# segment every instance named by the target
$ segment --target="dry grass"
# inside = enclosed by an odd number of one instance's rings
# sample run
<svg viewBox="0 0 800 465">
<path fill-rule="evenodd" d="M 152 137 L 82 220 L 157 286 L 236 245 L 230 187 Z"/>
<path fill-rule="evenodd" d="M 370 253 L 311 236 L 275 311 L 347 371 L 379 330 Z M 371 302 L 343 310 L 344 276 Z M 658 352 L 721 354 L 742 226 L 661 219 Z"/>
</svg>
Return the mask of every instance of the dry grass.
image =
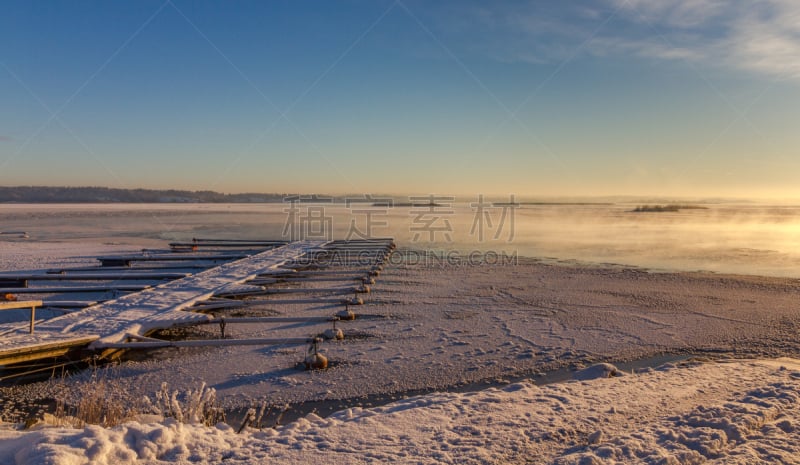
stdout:
<svg viewBox="0 0 800 465">
<path fill-rule="evenodd" d="M 160 391 L 156 393 L 153 401 L 148 397 L 133 400 L 119 383 L 102 375 L 96 368 L 88 380 L 72 388 L 68 387 L 65 377 L 56 382 L 55 389 L 56 409 L 50 421 L 59 426 L 82 428 L 87 425 L 99 425 L 105 427 L 112 427 L 138 418 L 142 415 L 153 414 L 176 419 L 178 422 L 211 426 L 226 420 L 224 412 L 217 402 L 215 390 L 202 384 L 199 389 L 182 393 L 177 390 L 170 392 L 164 382 Z"/>
<path fill-rule="evenodd" d="M 225 421 L 225 415 L 223 410 L 219 405 L 216 399 L 216 391 L 202 383 L 199 389 L 187 391 L 183 396 L 177 390 L 170 392 L 166 382 L 163 382 L 160 390 L 155 395 L 155 402 L 148 398 L 144 399 L 153 413 L 161 415 L 167 418 L 173 418 L 182 423 L 200 424 L 211 426 Z"/>
<path fill-rule="evenodd" d="M 81 428 L 88 424 L 100 425 L 106 427 L 111 427 L 134 419 L 143 412 L 141 402 L 134 402 L 121 387 L 118 383 L 99 375 L 95 368 L 89 380 L 77 386 L 78 392 L 76 393 L 67 388 L 66 381 L 63 377 L 56 387 L 56 409 L 54 416 L 59 425 Z M 77 397 L 77 402 L 70 403 L 70 399 Z"/>
</svg>

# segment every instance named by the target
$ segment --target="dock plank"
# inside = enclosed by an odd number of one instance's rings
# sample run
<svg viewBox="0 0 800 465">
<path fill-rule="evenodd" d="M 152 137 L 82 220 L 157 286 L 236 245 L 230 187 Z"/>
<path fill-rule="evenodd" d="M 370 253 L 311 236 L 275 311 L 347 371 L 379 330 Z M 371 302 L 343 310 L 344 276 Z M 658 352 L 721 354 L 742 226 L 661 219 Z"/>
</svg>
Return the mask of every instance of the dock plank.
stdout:
<svg viewBox="0 0 800 465">
<path fill-rule="evenodd" d="M 151 262 L 182 261 L 213 261 L 236 260 L 257 254 L 259 251 L 249 251 L 247 252 L 217 254 L 201 253 L 176 253 L 144 254 L 116 255 L 97 257 L 101 264 L 112 263 Z"/>
<path fill-rule="evenodd" d="M 219 248 L 261 248 L 285 245 L 285 242 L 275 241 L 237 241 L 233 242 L 229 241 L 200 241 L 196 242 L 173 242 L 169 243 L 169 247 L 178 248 L 205 247 L 212 248 L 218 247 Z"/>
<path fill-rule="evenodd" d="M 0 302 L 0 310 L 17 309 L 28 309 L 32 307 L 40 307 L 44 303 L 40 300 L 32 300 L 30 301 L 18 301 Z"/>
<path fill-rule="evenodd" d="M 63 286 L 24 288 L 0 288 L 0 294 L 10 293 L 13 294 L 47 294 L 70 293 L 97 292 L 119 291 L 126 292 L 135 292 L 150 288 L 150 285 L 110 284 L 99 286 Z"/>
<path fill-rule="evenodd" d="M 150 280 L 179 279 L 190 275 L 190 273 L 147 273 L 137 272 L 95 273 L 69 272 L 71 273 L 42 273 L 38 274 L 26 273 L 6 273 L 0 274 L 0 282 L 8 280 L 47 281 L 94 281 L 117 280 Z"/>
<path fill-rule="evenodd" d="M 14 337 L 2 337 L 3 344 L 0 348 L 0 365 L 8 365 L 64 355 L 74 349 L 86 346 L 100 337 L 96 335 L 90 335 L 70 334 L 66 335 L 56 334 L 45 334 L 37 339 L 36 343 L 32 344 L 20 336 Z M 14 339 L 22 339 L 22 343 L 16 344 Z"/>
</svg>

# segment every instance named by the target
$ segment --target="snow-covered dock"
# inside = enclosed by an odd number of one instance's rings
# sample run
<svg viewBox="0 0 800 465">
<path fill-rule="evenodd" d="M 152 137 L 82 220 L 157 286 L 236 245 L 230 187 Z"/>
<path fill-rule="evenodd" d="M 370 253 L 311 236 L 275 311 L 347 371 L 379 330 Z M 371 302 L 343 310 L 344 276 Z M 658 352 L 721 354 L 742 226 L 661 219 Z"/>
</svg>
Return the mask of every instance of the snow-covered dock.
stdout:
<svg viewBox="0 0 800 465">
<path fill-rule="evenodd" d="M 98 348 L 105 344 L 121 343 L 131 335 L 143 336 L 151 331 L 212 320 L 213 316 L 184 310 L 199 302 L 241 286 L 244 282 L 278 270 L 279 266 L 313 252 L 326 245 L 326 241 L 299 241 L 248 256 L 198 273 L 138 292 L 130 294 L 38 323 L 34 334 L 29 334 L 27 326 L 21 327 L 19 323 L 0 325 L 0 334 L 4 334 L 0 351 L 0 366 L 59 355 L 78 347 Z"/>
</svg>

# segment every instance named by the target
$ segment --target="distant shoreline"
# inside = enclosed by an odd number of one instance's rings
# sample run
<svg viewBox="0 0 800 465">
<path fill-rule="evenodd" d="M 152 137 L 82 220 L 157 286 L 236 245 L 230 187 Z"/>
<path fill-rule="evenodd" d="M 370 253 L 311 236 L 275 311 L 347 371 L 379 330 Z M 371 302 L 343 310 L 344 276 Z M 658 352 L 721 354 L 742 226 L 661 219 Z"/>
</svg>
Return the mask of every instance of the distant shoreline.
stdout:
<svg viewBox="0 0 800 465">
<path fill-rule="evenodd" d="M 496 207 L 513 206 L 608 206 L 615 205 L 615 203 L 609 202 L 512 202 L 495 202 L 491 204 Z"/>
<path fill-rule="evenodd" d="M 0 186 L 0 204 L 169 204 L 223 204 L 290 203 L 334 203 L 363 204 L 375 206 L 415 207 L 448 206 L 454 203 L 473 202 L 480 197 L 476 193 L 451 195 L 438 197 L 428 192 L 423 196 L 412 193 L 393 193 L 355 192 L 338 194 L 283 192 L 254 192 L 229 194 L 208 190 L 123 188 L 97 186 Z M 800 205 L 800 200 L 782 200 L 705 197 L 692 198 L 642 195 L 517 195 L 506 201 L 509 195 L 486 195 L 486 206 L 503 207 L 530 206 L 593 206 L 678 204 L 676 205 L 751 203 L 766 205 Z"/>
</svg>

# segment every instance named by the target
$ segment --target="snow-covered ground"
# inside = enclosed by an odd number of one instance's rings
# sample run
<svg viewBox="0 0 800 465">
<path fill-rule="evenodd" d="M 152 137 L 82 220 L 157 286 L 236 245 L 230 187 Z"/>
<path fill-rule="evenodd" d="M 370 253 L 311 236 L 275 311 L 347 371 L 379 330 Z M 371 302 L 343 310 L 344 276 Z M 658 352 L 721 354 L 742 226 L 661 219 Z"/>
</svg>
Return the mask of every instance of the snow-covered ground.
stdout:
<svg viewBox="0 0 800 465">
<path fill-rule="evenodd" d="M 794 356 L 800 352 L 796 332 L 799 316 L 800 286 L 794 279 L 679 273 L 648 273 L 637 269 L 557 265 L 523 259 L 508 265 L 433 266 L 409 265 L 392 260 L 366 297 L 366 305 L 355 307 L 360 319 L 340 323 L 346 340 L 326 343 L 321 348 L 334 365 L 325 372 L 305 372 L 295 368 L 307 349 L 301 346 L 183 348 L 158 350 L 107 370 L 133 395 L 141 396 L 155 393 L 164 381 L 182 391 L 204 382 L 215 388 L 224 408 L 245 408 L 265 402 L 277 405 L 315 401 L 335 401 L 379 394 L 398 395 L 417 389 L 440 389 L 483 380 L 500 380 L 605 361 L 615 362 L 657 356 L 664 353 L 708 353 L 735 356 Z M 331 326 L 325 323 L 228 325 L 227 335 L 240 338 L 307 337 Z M 338 304 L 264 304 L 249 310 L 253 315 L 330 316 L 342 308 Z M 0 395 L 28 401 L 50 396 L 45 385 L 0 388 Z M 59 257 L 49 244 L 28 243 L 31 256 L 40 244 L 53 262 L 66 262 L 74 249 L 66 246 Z M 205 326 L 192 330 L 196 337 L 218 338 L 219 328 Z M 78 397 L 88 373 L 69 378 Z M 90 256 L 88 247 L 79 249 L 82 256 Z"/>
<path fill-rule="evenodd" d="M 164 382 L 182 393 L 205 382 L 216 390 L 221 406 L 229 410 L 269 404 L 277 407 L 320 401 L 343 408 L 359 402 L 363 405 L 321 420 L 313 416 L 286 426 L 236 434 L 228 427 L 208 428 L 174 423 L 130 424 L 106 431 L 96 426 L 80 430 L 49 428 L 24 433 L 10 427 L 0 434 L 0 463 L 134 463 L 137 458 L 146 463 L 336 462 L 489 463 L 601 463 L 605 461 L 659 463 L 717 463 L 800 462 L 797 403 L 800 362 L 752 360 L 669 368 L 618 378 L 536 386 L 546 371 L 579 369 L 597 363 L 644 359 L 669 354 L 701 354 L 714 357 L 799 357 L 800 285 L 796 279 L 690 273 L 653 273 L 625 266 L 590 266 L 522 258 L 502 265 L 412 264 L 394 258 L 378 278 L 354 322 L 340 322 L 346 340 L 322 344 L 321 349 L 333 363 L 329 370 L 308 372 L 296 368 L 307 348 L 290 346 L 159 349 L 98 371 L 134 399 L 153 395 Z M 135 251 L 165 243 L 127 233 L 122 237 L 0 240 L 0 271 L 88 265 L 96 255 Z M 61 394 L 74 401 L 83 396 L 92 373 L 84 371 L 57 383 L 40 383 L 0 388 L 0 414 L 7 420 L 24 420 L 16 408 Z M 232 337 L 306 337 L 330 327 L 327 323 L 229 325 L 227 332 Z M 329 316 L 342 308 L 333 304 L 264 304 L 247 310 L 259 315 Z M 458 394 L 459 385 L 489 381 L 497 387 Z M 217 337 L 220 329 L 208 326 L 190 330 L 190 336 Z M 452 391 L 406 399 L 415 390 Z M 376 396 L 398 402 L 370 409 Z"/>
<path fill-rule="evenodd" d="M 133 422 L 109 429 L 93 426 L 78 430 L 37 426 L 31 431 L 0 430 L 0 464 L 64 464 L 271 463 L 301 464 L 310 463 L 507 463 L 608 464 L 613 463 L 723 464 L 800 463 L 800 361 L 791 358 L 768 361 L 736 361 L 728 363 L 696 363 L 678 367 L 669 365 L 642 373 L 540 386 L 527 382 L 465 394 L 441 393 L 407 399 L 372 409 L 351 408 L 324 419 L 314 415 L 274 429 L 246 430 L 239 434 L 224 423 L 211 428 L 168 421 L 145 424 Z"/>
<path fill-rule="evenodd" d="M 441 389 L 486 380 L 515 379 L 561 368 L 575 368 L 602 361 L 614 362 L 652 357 L 667 353 L 707 353 L 731 356 L 794 356 L 800 352 L 796 333 L 800 287 L 795 279 L 724 276 L 682 273 L 649 273 L 635 269 L 569 266 L 522 260 L 517 265 L 433 266 L 390 264 L 372 287 L 364 305 L 355 308 L 361 317 L 352 322 L 340 322 L 346 340 L 322 344 L 322 350 L 333 363 L 326 372 L 305 372 L 296 368 L 307 348 L 300 346 L 266 346 L 160 349 L 106 370 L 134 396 L 151 395 L 166 381 L 174 389 L 187 390 L 203 381 L 215 388 L 225 409 L 245 408 L 265 402 L 278 405 L 317 401 L 351 400 L 373 395 L 398 396 L 415 389 Z M 325 323 L 228 325 L 227 335 L 239 338 L 307 337 L 331 326 Z M 250 310 L 254 315 L 329 316 L 342 308 L 338 304 L 264 304 Z M 39 384 L 0 389 L 0 395 L 26 402 L 53 396 L 48 385 Z M 68 382 L 79 398 L 89 372 L 72 376 Z M 196 337 L 217 338 L 220 330 L 213 325 L 190 330 Z M 54 262 L 68 260 L 57 256 L 44 243 Z"/>
<path fill-rule="evenodd" d="M 363 306 L 353 307 L 361 318 L 340 324 L 346 340 L 322 344 L 322 350 L 332 362 L 332 368 L 319 374 L 295 369 L 307 349 L 301 346 L 235 347 L 165 349 L 112 368 L 109 373 L 131 392 L 142 396 L 157 391 L 163 381 L 183 391 L 203 381 L 216 389 L 225 408 L 245 408 L 265 401 L 277 405 L 310 401 L 350 399 L 377 394 L 398 394 L 417 389 L 440 389 L 483 380 L 507 379 L 599 362 L 641 359 L 668 353 L 722 353 L 729 356 L 792 356 L 800 352 L 796 331 L 800 285 L 789 279 L 658 273 L 654 274 L 628 269 L 570 267 L 523 261 L 513 266 L 463 266 L 425 267 L 413 265 L 390 265 L 378 278 Z M 229 325 L 225 333 L 236 338 L 307 337 L 331 326 L 325 323 L 304 323 Z M 330 316 L 342 308 L 335 304 L 264 304 L 249 310 L 253 315 Z M 204 326 L 191 331 L 196 337 L 215 338 L 220 334 L 216 326 Z M 81 375 L 74 378 L 76 391 L 81 391 Z"/>
</svg>

